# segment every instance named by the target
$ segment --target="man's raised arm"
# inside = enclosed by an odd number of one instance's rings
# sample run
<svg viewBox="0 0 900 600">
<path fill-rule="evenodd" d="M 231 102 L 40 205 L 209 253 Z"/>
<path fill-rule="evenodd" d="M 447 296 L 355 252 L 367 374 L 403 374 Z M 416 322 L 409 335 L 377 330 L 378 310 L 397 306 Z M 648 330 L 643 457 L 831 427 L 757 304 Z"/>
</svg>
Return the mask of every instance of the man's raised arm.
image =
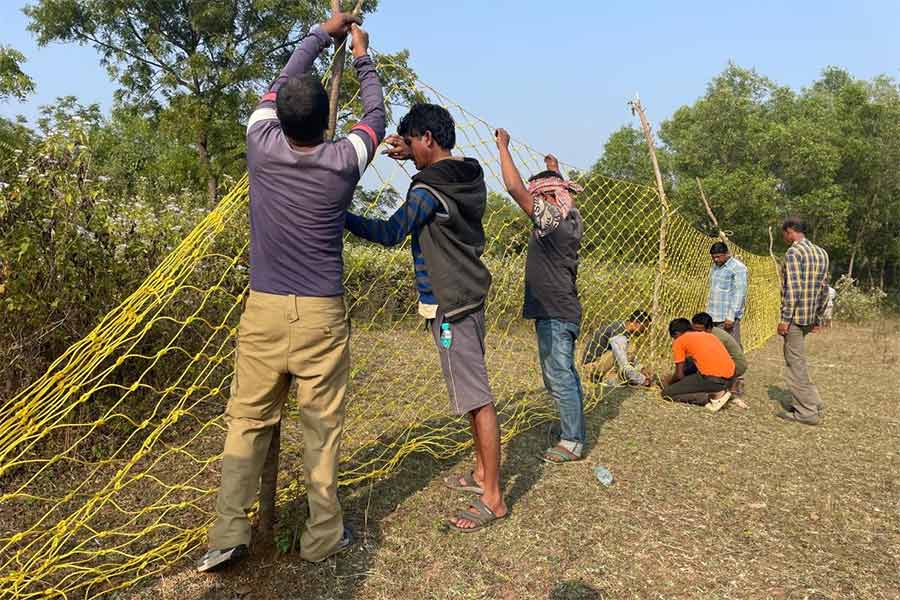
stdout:
<svg viewBox="0 0 900 600">
<path fill-rule="evenodd" d="M 332 43 L 332 37 L 343 37 L 350 31 L 350 25 L 358 21 L 358 18 L 346 13 L 336 13 L 325 22 L 312 28 L 308 35 L 302 39 L 295 49 L 287 63 L 278 76 L 269 87 L 257 106 L 257 110 L 263 108 L 274 108 L 278 90 L 282 87 L 287 80 L 292 77 L 299 77 L 311 71 L 312 65 L 320 53 Z"/>
<path fill-rule="evenodd" d="M 360 176 L 374 157 L 377 147 L 384 138 L 386 126 L 386 113 L 382 86 L 371 58 L 368 54 L 368 34 L 354 23 L 351 27 L 352 45 L 352 50 L 354 57 L 353 65 L 356 71 L 360 87 L 360 94 L 364 111 L 362 118 L 351 130 L 350 140 L 357 148 L 357 152 L 360 163 Z M 365 153 L 359 152 L 358 143 L 353 137 L 358 137 L 365 149 Z"/>
<path fill-rule="evenodd" d="M 523 181 L 522 177 L 515 164 L 509 149 L 510 137 L 507 131 L 503 128 L 495 130 L 495 139 L 499 152 L 502 177 L 507 191 L 529 218 L 534 216 L 534 201 Z"/>
</svg>

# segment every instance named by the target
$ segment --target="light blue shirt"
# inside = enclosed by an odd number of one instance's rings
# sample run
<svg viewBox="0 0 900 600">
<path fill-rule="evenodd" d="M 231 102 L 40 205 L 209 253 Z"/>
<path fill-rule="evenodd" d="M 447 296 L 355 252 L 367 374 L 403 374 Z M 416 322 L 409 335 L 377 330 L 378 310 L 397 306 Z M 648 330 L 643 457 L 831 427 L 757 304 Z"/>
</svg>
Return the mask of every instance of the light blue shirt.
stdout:
<svg viewBox="0 0 900 600">
<path fill-rule="evenodd" d="M 739 320 L 743 315 L 748 283 L 748 272 L 746 266 L 735 257 L 731 257 L 721 266 L 713 265 L 710 271 L 710 287 L 707 305 L 707 311 L 715 323 Z"/>
</svg>

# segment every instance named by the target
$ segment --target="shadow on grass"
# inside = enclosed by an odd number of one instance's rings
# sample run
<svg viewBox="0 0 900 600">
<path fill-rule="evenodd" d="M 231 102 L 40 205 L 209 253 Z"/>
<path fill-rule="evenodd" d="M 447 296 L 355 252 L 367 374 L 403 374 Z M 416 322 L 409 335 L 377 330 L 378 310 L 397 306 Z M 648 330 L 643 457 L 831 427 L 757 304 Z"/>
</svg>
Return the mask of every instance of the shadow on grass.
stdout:
<svg viewBox="0 0 900 600">
<path fill-rule="evenodd" d="M 277 552 L 271 541 L 254 543 L 251 559 L 222 572 L 217 586 L 202 596 L 202 600 L 230 600 L 241 597 L 245 586 L 238 585 L 250 579 L 253 597 L 280 598 L 355 598 L 374 569 L 376 558 L 384 542 L 383 524 L 408 499 L 431 485 L 447 471 L 470 458 L 470 451 L 462 451 L 449 458 L 439 459 L 423 453 L 410 454 L 390 476 L 342 488 L 340 492 L 345 524 L 354 531 L 354 544 L 349 551 L 318 564 L 303 563 L 298 555 L 299 538 L 307 513 L 305 495 L 280 507 L 277 530 L 289 532 L 295 551 L 284 554 Z M 508 507 L 513 511 L 517 502 L 527 494 L 541 477 L 545 463 L 540 460 L 540 454 L 550 443 L 548 433 L 558 432 L 558 420 L 548 424 L 539 420 L 526 424 L 527 429 L 508 441 L 504 448 L 504 461 L 501 467 L 501 482 Z M 624 388 L 605 393 L 603 402 L 588 416 L 588 447 L 593 446 L 606 423 L 618 417 L 621 403 L 632 395 L 633 390 Z M 354 463 L 363 464 L 391 445 L 416 437 L 417 433 L 442 429 L 455 420 L 449 417 L 427 421 L 412 432 L 380 440 L 369 453 L 356 458 Z M 506 402 L 551 402 L 544 390 L 540 388 L 513 394 Z M 603 598 L 603 595 L 572 595 L 572 582 L 562 582 L 560 595 L 551 598 Z M 471 436 L 467 428 L 453 434 L 450 443 L 466 440 Z M 434 514 L 434 520 L 442 519 L 451 515 Z M 291 581 L 285 581 L 284 574 L 291 572 Z"/>
<path fill-rule="evenodd" d="M 242 591 L 237 581 L 251 578 L 254 598 L 259 595 L 268 598 L 354 598 L 372 573 L 377 554 L 384 542 L 383 523 L 408 499 L 434 483 L 436 479 L 455 466 L 470 459 L 471 451 L 463 450 L 448 458 L 439 459 L 424 453 L 410 454 L 389 476 L 341 488 L 340 493 L 345 525 L 354 531 L 354 544 L 349 551 L 318 564 L 303 563 L 299 557 L 299 537 L 308 513 L 305 495 L 279 508 L 277 531 L 289 533 L 287 543 L 295 549 L 287 554 L 278 553 L 271 541 L 255 543 L 250 560 L 223 572 L 218 588 L 203 595 L 202 600 L 230 600 L 241 595 L 234 590 Z M 530 449 L 542 435 L 537 423 L 530 423 L 528 429 L 510 440 L 505 447 L 505 460 L 501 468 L 501 481 L 509 508 L 532 487 L 540 475 L 540 460 Z M 380 439 L 370 451 L 356 457 L 353 464 L 364 464 L 384 451 L 384 447 L 393 447 L 424 433 L 443 430 L 454 423 L 456 419 L 449 417 L 429 420 L 412 431 Z M 448 448 L 472 438 L 468 428 L 461 429 L 442 441 Z M 543 389 L 512 394 L 505 402 L 536 401 L 535 394 L 543 393 Z M 293 572 L 294 587 L 282 579 L 286 571 Z M 436 521 L 450 516 L 436 513 L 433 517 Z M 346 472 L 352 468 L 352 464 L 341 469 Z"/>
<path fill-rule="evenodd" d="M 548 600 L 603 600 L 608 597 L 605 592 L 577 580 L 561 581 L 555 585 L 548 596 Z"/>
<path fill-rule="evenodd" d="M 599 438 L 605 425 L 619 416 L 622 403 L 626 400 L 638 395 L 638 388 L 627 386 L 622 386 L 610 390 L 603 393 L 603 398 L 596 408 L 587 416 L 589 425 L 596 428 L 596 432 L 594 435 L 594 443 Z"/>
<path fill-rule="evenodd" d="M 544 467 L 555 468 L 559 466 L 545 463 L 540 459 L 544 450 L 559 442 L 559 421 L 554 420 L 525 432 L 509 441 L 506 447 L 506 461 L 503 468 L 506 478 L 513 480 L 506 493 L 506 500 L 510 509 L 532 488 L 542 475 Z M 628 387 L 621 387 L 604 391 L 600 403 L 591 411 L 586 413 L 586 442 L 585 455 L 598 443 L 605 425 L 619 416 L 622 403 L 636 394 L 636 389 Z M 600 393 L 601 390 L 588 388 L 586 398 L 591 394 Z M 546 393 L 541 388 L 530 393 Z"/>
<path fill-rule="evenodd" d="M 774 385 L 769 385 L 767 390 L 769 398 L 775 405 L 778 410 L 784 410 L 788 411 L 791 410 L 792 402 L 792 397 L 790 392 Z"/>
</svg>

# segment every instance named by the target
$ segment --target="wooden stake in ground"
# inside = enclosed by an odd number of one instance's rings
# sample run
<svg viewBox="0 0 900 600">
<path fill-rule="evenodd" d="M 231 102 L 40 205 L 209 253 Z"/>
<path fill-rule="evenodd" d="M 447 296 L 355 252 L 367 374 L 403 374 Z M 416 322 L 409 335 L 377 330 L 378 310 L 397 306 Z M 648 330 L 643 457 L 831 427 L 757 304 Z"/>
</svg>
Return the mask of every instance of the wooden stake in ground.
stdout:
<svg viewBox="0 0 900 600">
<path fill-rule="evenodd" d="M 667 226 L 670 209 L 655 151 L 655 146 L 652 132 L 643 107 L 639 98 L 636 93 L 635 99 L 629 103 L 633 114 L 639 117 L 646 142 L 649 150 L 656 181 L 658 195 L 661 203 L 662 214 L 660 227 L 659 250 L 657 271 L 654 285 L 651 314 L 654 323 L 659 323 L 660 314 L 659 305 L 663 277 L 666 267 L 666 248 Z"/>
<path fill-rule="evenodd" d="M 264 464 L 260 484 L 259 538 L 264 544 L 269 545 L 274 542 L 275 504 L 277 489 L 277 478 L 279 466 L 280 444 L 280 423 L 274 426 L 268 452 Z"/>
</svg>

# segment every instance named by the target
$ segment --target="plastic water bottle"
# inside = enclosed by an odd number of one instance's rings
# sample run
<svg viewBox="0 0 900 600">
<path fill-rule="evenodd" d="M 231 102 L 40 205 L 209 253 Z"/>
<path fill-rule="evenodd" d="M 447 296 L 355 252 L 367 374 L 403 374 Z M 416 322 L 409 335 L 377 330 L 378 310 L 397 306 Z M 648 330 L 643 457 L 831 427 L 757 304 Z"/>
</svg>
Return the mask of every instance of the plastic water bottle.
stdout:
<svg viewBox="0 0 900 600">
<path fill-rule="evenodd" d="M 603 485 L 609 487 L 613 482 L 613 476 L 611 472 L 606 468 L 598 465 L 593 470 L 596 477 L 599 482 Z"/>
<path fill-rule="evenodd" d="M 450 323 L 445 322 L 441 324 L 440 341 L 441 345 L 446 349 L 450 349 L 452 342 L 452 333 Z"/>
</svg>

